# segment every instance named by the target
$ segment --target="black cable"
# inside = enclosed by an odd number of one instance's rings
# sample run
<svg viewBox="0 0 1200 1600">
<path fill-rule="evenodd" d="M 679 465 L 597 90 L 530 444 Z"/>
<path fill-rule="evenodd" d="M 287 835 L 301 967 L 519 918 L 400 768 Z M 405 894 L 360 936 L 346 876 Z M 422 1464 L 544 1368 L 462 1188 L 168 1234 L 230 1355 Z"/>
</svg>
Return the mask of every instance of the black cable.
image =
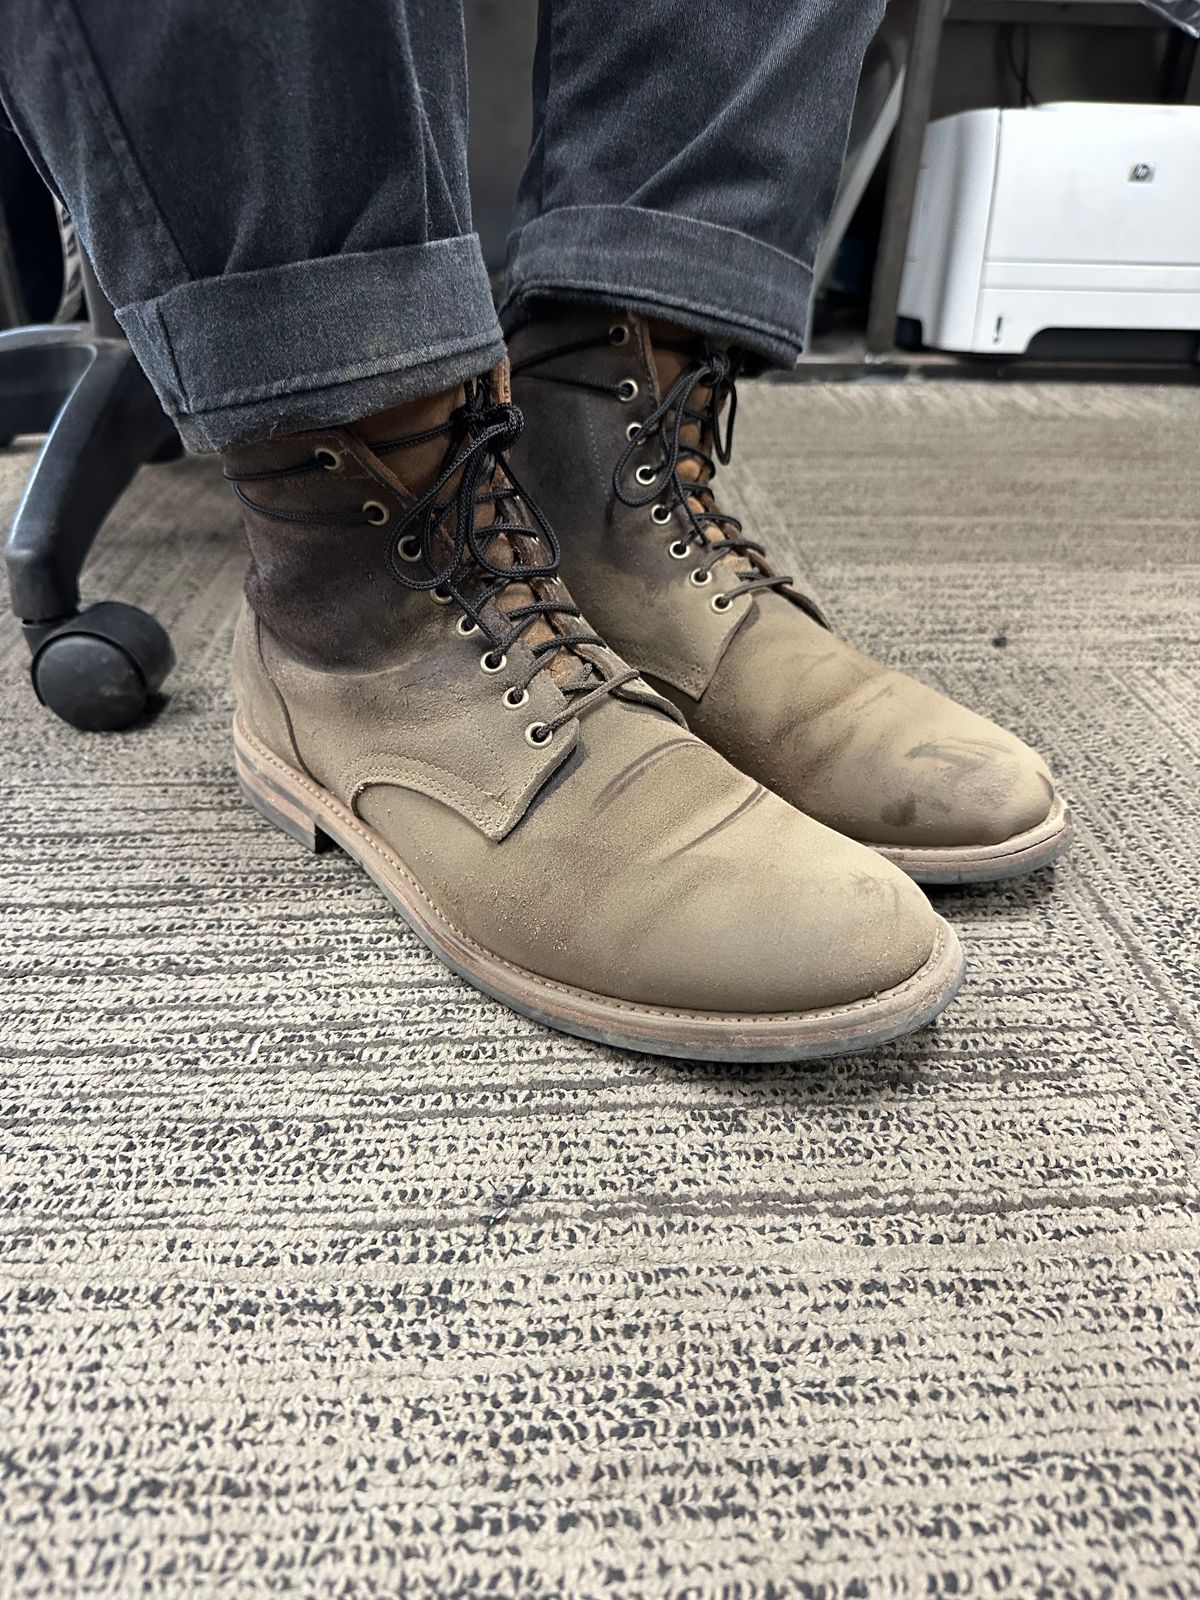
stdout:
<svg viewBox="0 0 1200 1600">
<path fill-rule="evenodd" d="M 1022 61 L 1018 63 L 1015 44 L 1017 25 L 1009 23 L 1005 30 L 1005 53 L 1008 67 L 1019 90 L 1021 107 L 1026 108 L 1039 104 L 1033 94 L 1030 81 L 1031 43 L 1031 30 L 1028 24 L 1020 24 L 1022 35 Z"/>
</svg>

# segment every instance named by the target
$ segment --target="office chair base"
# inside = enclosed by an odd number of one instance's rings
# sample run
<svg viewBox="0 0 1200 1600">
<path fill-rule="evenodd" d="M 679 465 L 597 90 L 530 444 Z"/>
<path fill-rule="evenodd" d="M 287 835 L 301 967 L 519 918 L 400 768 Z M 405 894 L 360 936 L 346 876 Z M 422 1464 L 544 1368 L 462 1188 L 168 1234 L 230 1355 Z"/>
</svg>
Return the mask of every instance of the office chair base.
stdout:
<svg viewBox="0 0 1200 1600">
<path fill-rule="evenodd" d="M 77 326 L 55 326 L 0 333 L 0 442 L 20 433 L 45 431 L 47 436 L 13 523 L 4 552 L 12 604 L 33 653 L 32 679 L 39 700 L 76 728 L 100 731 L 127 727 L 145 714 L 173 661 L 169 639 L 154 620 L 133 606 L 107 601 L 80 609 L 79 574 L 103 519 L 143 463 L 170 460 L 181 452 L 179 437 L 124 340 Z"/>
</svg>

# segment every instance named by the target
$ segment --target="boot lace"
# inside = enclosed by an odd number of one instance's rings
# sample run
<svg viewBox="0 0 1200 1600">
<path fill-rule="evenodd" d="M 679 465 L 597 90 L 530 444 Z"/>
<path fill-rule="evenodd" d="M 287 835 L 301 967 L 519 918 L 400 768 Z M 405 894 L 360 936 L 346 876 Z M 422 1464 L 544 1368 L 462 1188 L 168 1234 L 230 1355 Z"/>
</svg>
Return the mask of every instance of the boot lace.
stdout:
<svg viewBox="0 0 1200 1600">
<path fill-rule="evenodd" d="M 652 505 L 655 520 L 667 525 L 678 510 L 684 519 L 684 532 L 672 545 L 672 554 L 682 559 L 694 547 L 698 557 L 698 581 L 704 582 L 712 568 L 729 555 L 745 557 L 749 565 L 737 571 L 738 584 L 724 593 L 721 611 L 729 608 L 735 599 L 760 591 L 791 586 L 793 578 L 767 570 L 765 547 L 745 537 L 740 520 L 717 506 L 711 483 L 718 467 L 731 461 L 737 398 L 735 364 L 727 352 L 710 346 L 706 340 L 682 342 L 657 339 L 655 347 L 686 355 L 687 363 L 644 422 L 629 427 L 626 445 L 612 470 L 614 496 L 630 509 Z M 609 384 L 562 373 L 533 370 L 554 359 L 625 341 L 626 329 L 618 327 L 605 336 L 580 340 L 548 350 L 514 365 L 513 374 L 608 394 L 627 402 L 630 380 Z M 660 460 L 633 468 L 635 456 L 653 444 L 661 451 Z M 697 390 L 709 390 L 706 400 L 693 404 Z M 695 443 L 683 438 L 684 430 L 695 427 Z M 695 476 L 681 472 L 686 463 L 695 463 Z"/>
<path fill-rule="evenodd" d="M 530 663 L 514 675 L 503 697 L 513 707 L 523 703 L 532 680 L 564 651 L 575 655 L 580 645 L 603 647 L 603 641 L 581 623 L 581 610 L 568 599 L 540 598 L 534 584 L 558 585 L 559 541 L 544 514 L 520 483 L 506 456 L 524 428 L 521 412 L 514 404 L 493 400 L 484 379 L 466 384 L 464 401 L 444 423 L 420 432 L 369 444 L 371 453 L 380 458 L 446 437 L 447 447 L 433 484 L 403 511 L 386 551 L 389 574 L 405 589 L 431 593 L 439 603 L 459 607 L 459 630 L 465 637 L 478 631 L 488 644 L 481 661 L 488 672 L 501 672 L 513 645 L 540 619 L 552 630 L 550 637 L 529 646 Z M 370 500 L 358 511 L 289 511 L 268 507 L 247 496 L 241 485 L 329 470 L 320 450 L 296 466 L 249 474 L 225 474 L 240 502 L 258 516 L 294 524 L 379 525 L 387 509 Z M 545 745 L 560 727 L 639 675 L 635 668 L 610 670 L 581 655 L 577 672 L 557 684 L 567 703 L 558 714 L 526 730 L 531 743 Z M 516 584 L 531 587 L 535 599 L 515 606 L 494 608 L 507 626 L 499 628 L 484 618 L 485 608 Z M 482 504 L 493 506 L 493 521 L 479 527 L 477 511 Z M 496 558 L 501 548 L 510 556 L 507 563 Z"/>
</svg>

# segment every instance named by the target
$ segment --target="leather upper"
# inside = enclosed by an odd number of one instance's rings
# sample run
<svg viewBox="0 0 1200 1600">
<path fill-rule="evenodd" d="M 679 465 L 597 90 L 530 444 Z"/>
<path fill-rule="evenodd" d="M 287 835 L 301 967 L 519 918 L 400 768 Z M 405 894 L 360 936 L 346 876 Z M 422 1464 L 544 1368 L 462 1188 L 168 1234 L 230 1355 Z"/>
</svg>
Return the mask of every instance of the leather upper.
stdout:
<svg viewBox="0 0 1200 1600">
<path fill-rule="evenodd" d="M 513 336 L 514 398 L 529 416 L 528 446 L 515 452 L 516 468 L 559 528 L 565 573 L 597 629 L 681 709 L 691 727 L 742 770 L 822 822 L 868 844 L 939 847 L 999 843 L 1046 820 L 1056 797 L 1046 764 L 1016 737 L 913 679 L 869 659 L 830 631 L 803 596 L 773 589 L 735 597 L 726 612 L 713 612 L 712 595 L 735 589 L 739 558 L 723 559 L 712 567 L 712 583 L 698 589 L 688 580 L 695 559 L 675 560 L 669 546 L 688 530 L 681 511 L 660 527 L 647 508 L 627 507 L 614 494 L 613 471 L 627 443 L 628 422 L 649 414 L 661 396 L 649 326 L 641 319 L 587 308 L 557 307 L 531 320 Z M 583 340 L 600 340 L 595 348 L 536 363 L 542 352 Z M 626 376 L 638 384 L 638 394 L 625 405 L 611 391 Z M 631 329 L 626 343 L 609 343 L 602 337 L 613 324 Z M 551 383 L 536 374 L 550 371 L 575 380 Z M 519 368 L 533 356 L 536 364 L 524 375 Z"/>
</svg>

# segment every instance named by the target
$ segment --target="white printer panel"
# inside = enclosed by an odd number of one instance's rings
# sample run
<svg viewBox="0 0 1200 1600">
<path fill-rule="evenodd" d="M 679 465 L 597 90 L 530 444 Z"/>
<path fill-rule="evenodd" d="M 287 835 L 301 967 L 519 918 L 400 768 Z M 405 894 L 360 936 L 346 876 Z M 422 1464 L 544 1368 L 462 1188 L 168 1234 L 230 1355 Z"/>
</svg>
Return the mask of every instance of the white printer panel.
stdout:
<svg viewBox="0 0 1200 1600">
<path fill-rule="evenodd" d="M 900 314 L 921 320 L 927 345 L 966 352 L 1020 353 L 1036 333 L 1047 328 L 1200 329 L 1200 107 L 1108 105 L 1084 103 L 1005 111 L 969 112 L 931 124 L 927 136 L 900 305 Z"/>
</svg>

